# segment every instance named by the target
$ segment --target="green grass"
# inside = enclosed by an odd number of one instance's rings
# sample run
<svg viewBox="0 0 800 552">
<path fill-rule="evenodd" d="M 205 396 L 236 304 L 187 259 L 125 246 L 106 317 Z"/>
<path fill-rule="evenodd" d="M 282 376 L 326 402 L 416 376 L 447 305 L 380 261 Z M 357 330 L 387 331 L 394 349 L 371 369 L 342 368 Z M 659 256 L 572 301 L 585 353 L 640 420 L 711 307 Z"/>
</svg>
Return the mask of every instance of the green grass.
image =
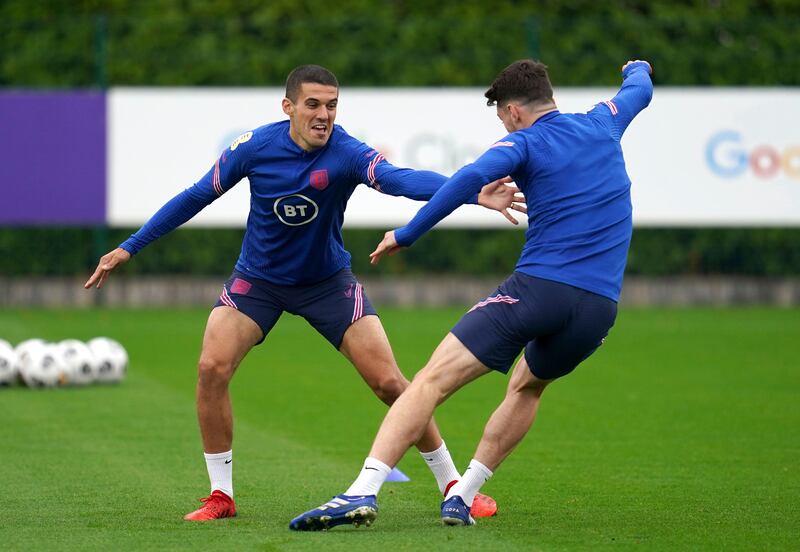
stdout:
<svg viewBox="0 0 800 552">
<path fill-rule="evenodd" d="M 36 391 L 20 388 L 0 390 L 0 469 L 2 485 L 1 548 L 7 549 L 149 550 L 153 549 L 356 550 L 618 550 L 797 549 L 800 535 L 800 313 L 796 310 L 742 309 L 718 310 L 623 310 L 607 344 L 573 374 L 549 388 L 532 432 L 483 489 L 498 500 L 501 514 L 472 528 L 442 528 L 438 523 L 438 498 L 433 479 L 413 450 L 399 464 L 413 482 L 386 484 L 380 497 L 381 516 L 371 529 L 338 528 L 327 533 L 295 534 L 286 529 L 290 518 L 343 490 L 356 475 L 385 410 L 372 396 L 352 368 L 302 320 L 285 315 L 268 340 L 244 361 L 232 385 L 236 421 L 234 451 L 238 518 L 206 524 L 188 524 L 180 519 L 209 489 L 194 412 L 195 365 L 207 311 L 8 311 L 0 313 L 0 336 L 14 343 L 33 336 L 53 340 L 110 335 L 126 345 L 131 358 L 129 378 L 121 385 Z M 489 413 L 501 399 L 507 378 L 493 373 L 462 390 L 439 410 L 436 417 L 458 465 L 463 468 L 470 458 Z M 402 369 L 409 374 L 418 369 L 461 312 L 457 310 L 385 310 L 382 315 Z"/>
</svg>

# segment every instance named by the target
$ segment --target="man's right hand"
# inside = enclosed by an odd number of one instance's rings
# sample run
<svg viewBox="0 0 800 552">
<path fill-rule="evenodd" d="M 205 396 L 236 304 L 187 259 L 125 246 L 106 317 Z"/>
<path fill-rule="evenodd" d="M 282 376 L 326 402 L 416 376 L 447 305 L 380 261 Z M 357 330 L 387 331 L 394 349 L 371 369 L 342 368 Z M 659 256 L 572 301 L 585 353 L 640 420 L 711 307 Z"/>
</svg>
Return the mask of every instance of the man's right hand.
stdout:
<svg viewBox="0 0 800 552">
<path fill-rule="evenodd" d="M 373 265 L 377 265 L 381 256 L 385 253 L 391 256 L 398 252 L 402 248 L 397 243 L 394 230 L 385 233 L 383 240 L 378 245 L 375 250 L 370 255 L 370 263 Z"/>
<path fill-rule="evenodd" d="M 653 71 L 652 66 L 648 61 L 644 60 L 630 60 L 620 69 L 624 72 L 627 67 L 635 63 L 643 63 L 647 64 L 649 72 L 652 76 Z"/>
<path fill-rule="evenodd" d="M 130 253 L 121 248 L 117 248 L 101 258 L 95 271 L 83 286 L 86 290 L 96 284 L 96 288 L 100 288 L 106 281 L 110 272 L 119 265 L 123 264 L 128 261 L 131 257 Z"/>
</svg>

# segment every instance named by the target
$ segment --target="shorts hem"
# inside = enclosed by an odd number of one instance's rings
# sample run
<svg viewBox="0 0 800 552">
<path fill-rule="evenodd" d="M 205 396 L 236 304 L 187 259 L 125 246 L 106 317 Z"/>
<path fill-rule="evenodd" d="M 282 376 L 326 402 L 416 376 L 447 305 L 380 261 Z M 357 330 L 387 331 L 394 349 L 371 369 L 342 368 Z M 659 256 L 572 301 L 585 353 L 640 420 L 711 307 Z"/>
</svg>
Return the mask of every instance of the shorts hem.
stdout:
<svg viewBox="0 0 800 552">
<path fill-rule="evenodd" d="M 330 344 L 334 346 L 337 351 L 340 351 L 341 346 L 343 342 L 344 336 L 349 328 L 354 324 L 360 320 L 368 316 L 376 316 L 380 321 L 380 317 L 377 312 L 365 312 L 361 317 L 356 320 L 352 321 L 343 331 L 341 336 L 338 341 L 338 345 L 334 345 L 332 341 L 326 339 Z"/>
<path fill-rule="evenodd" d="M 534 371 L 534 363 L 528 358 L 527 350 L 523 352 L 523 356 L 528 366 L 529 372 L 535 377 L 540 380 L 547 381 L 554 381 L 562 376 L 549 377 L 545 377 L 538 374 Z"/>
<path fill-rule="evenodd" d="M 259 345 L 265 341 L 268 332 L 264 330 L 263 326 L 252 316 L 245 311 L 238 308 L 231 307 L 223 303 L 217 303 L 212 307 L 212 311 L 213 310 L 219 307 L 224 307 L 233 308 L 237 311 L 251 319 L 258 326 L 262 333 L 261 338 L 256 342 L 254 346 Z"/>
<path fill-rule="evenodd" d="M 453 329 L 449 332 L 478 360 L 486 367 L 492 370 L 503 374 L 507 374 L 510 368 L 513 363 L 513 359 L 509 364 L 504 367 L 496 365 L 486 361 L 482 356 L 466 343 L 465 343 L 463 339 L 457 335 Z"/>
</svg>

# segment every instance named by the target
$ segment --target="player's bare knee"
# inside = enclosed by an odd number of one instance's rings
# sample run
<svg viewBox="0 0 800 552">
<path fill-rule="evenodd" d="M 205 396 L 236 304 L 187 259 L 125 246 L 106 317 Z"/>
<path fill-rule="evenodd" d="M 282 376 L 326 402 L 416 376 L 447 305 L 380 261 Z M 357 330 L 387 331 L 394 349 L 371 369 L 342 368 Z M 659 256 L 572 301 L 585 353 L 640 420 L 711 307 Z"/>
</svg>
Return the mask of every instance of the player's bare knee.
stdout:
<svg viewBox="0 0 800 552">
<path fill-rule="evenodd" d="M 530 368 L 527 360 L 523 356 L 515 367 L 509 382 L 507 390 L 507 395 L 518 393 L 530 394 L 540 398 L 546 386 L 553 380 L 543 380 L 536 377 Z"/>
<path fill-rule="evenodd" d="M 415 376 L 413 383 L 420 389 L 424 389 L 426 393 L 434 394 L 436 397 L 436 405 L 440 404 L 452 391 L 448 383 L 448 378 L 444 377 L 443 370 L 434 365 L 429 364 Z"/>
<path fill-rule="evenodd" d="M 236 366 L 230 361 L 224 360 L 210 356 L 201 356 L 198 365 L 198 378 L 201 384 L 210 385 L 227 385 L 232 376 Z"/>
<path fill-rule="evenodd" d="M 408 386 L 408 382 L 403 376 L 392 376 L 394 377 L 384 378 L 371 384 L 371 388 L 378 398 L 386 404 L 389 405 L 393 404 L 402 393 Z"/>
<path fill-rule="evenodd" d="M 530 379 L 528 380 L 511 380 L 507 390 L 507 394 L 530 394 L 537 397 L 541 396 L 549 381 L 534 379 Z"/>
<path fill-rule="evenodd" d="M 529 382 L 524 384 L 514 385 L 510 385 L 507 391 L 507 396 L 514 396 L 528 400 L 537 401 L 541 398 L 545 388 L 549 382 L 544 382 L 540 380 L 536 382 Z"/>
</svg>

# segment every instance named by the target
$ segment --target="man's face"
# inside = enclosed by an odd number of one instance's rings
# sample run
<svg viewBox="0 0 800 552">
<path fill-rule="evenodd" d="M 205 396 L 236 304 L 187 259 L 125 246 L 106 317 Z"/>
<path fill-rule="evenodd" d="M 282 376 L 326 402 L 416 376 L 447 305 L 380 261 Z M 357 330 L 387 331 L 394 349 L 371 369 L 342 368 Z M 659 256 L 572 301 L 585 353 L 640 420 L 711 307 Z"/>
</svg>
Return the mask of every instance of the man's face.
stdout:
<svg viewBox="0 0 800 552">
<path fill-rule="evenodd" d="M 284 97 L 282 104 L 283 110 L 290 118 L 290 136 L 303 150 L 310 151 L 325 146 L 331 135 L 336 114 L 338 99 L 338 87 L 312 83 L 303 83 L 296 102 Z"/>
</svg>

